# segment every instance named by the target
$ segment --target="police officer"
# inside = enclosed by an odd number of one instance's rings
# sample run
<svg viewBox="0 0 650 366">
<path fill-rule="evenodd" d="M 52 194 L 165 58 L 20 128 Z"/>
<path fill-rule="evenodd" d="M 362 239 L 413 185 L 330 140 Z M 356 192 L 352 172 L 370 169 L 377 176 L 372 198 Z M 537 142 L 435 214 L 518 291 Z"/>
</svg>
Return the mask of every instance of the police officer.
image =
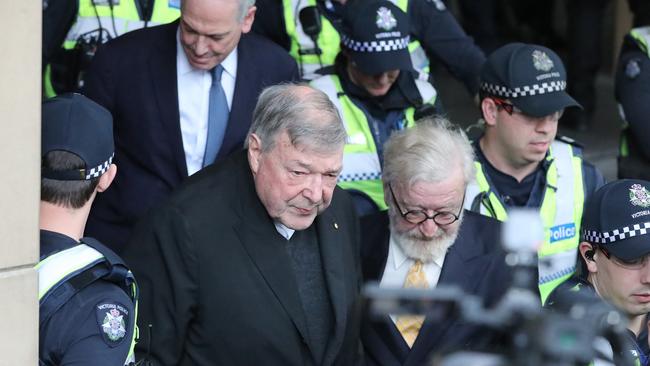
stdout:
<svg viewBox="0 0 650 366">
<path fill-rule="evenodd" d="M 511 43 L 498 49 L 489 56 L 481 72 L 480 95 L 483 132 L 474 143 L 476 155 L 476 180 L 467 187 L 466 208 L 505 221 L 509 207 L 530 207 L 538 209 L 546 230 L 546 239 L 538 252 L 540 260 L 550 264 L 539 266 L 539 288 L 543 301 L 551 290 L 574 272 L 580 222 L 584 199 L 604 183 L 602 175 L 593 166 L 582 159 L 581 149 L 571 141 L 556 138 L 558 121 L 565 108 L 580 105 L 566 93 L 566 73 L 561 60 L 552 50 L 538 45 L 518 43 Z"/>
<path fill-rule="evenodd" d="M 618 162 L 618 178 L 629 178 L 650 179 L 650 128 L 650 66 L 650 2 L 629 0 L 630 7 L 634 14 L 634 28 L 625 36 L 619 57 L 615 82 L 615 94 L 620 106 L 619 110 L 625 124 L 621 135 Z"/>
<path fill-rule="evenodd" d="M 44 70 L 44 95 L 48 98 L 60 93 L 78 90 L 83 84 L 83 73 L 89 65 L 97 47 L 111 39 L 133 30 L 149 26 L 172 22 L 180 16 L 180 0 L 43 0 L 43 26 L 42 33 L 43 39 L 42 62 Z"/>
<path fill-rule="evenodd" d="M 648 314 L 650 310 L 650 233 L 650 181 L 625 179 L 609 183 L 596 191 L 587 203 L 582 223 L 580 243 L 578 247 L 579 269 L 574 276 L 556 288 L 548 298 L 547 306 L 553 309 L 567 308 L 568 303 L 582 295 L 587 296 L 598 297 L 616 308 L 627 317 L 631 354 L 638 359 L 638 365 L 648 365 L 650 353 L 648 342 Z"/>
<path fill-rule="evenodd" d="M 36 267 L 39 278 L 39 365 L 124 365 L 134 363 L 133 348 L 135 344 L 136 304 L 137 291 L 132 274 L 117 255 L 92 238 L 82 238 L 88 212 L 96 194 L 107 190 L 118 170 L 112 160 L 114 151 L 111 114 L 105 109 L 80 94 L 65 94 L 42 103 L 42 151 L 40 221 L 40 261 Z"/>
<path fill-rule="evenodd" d="M 339 177 L 339 185 L 352 193 L 358 213 L 363 215 L 386 209 L 381 179 L 382 148 L 392 131 L 412 127 L 417 118 L 433 113 L 436 99 L 436 92 L 432 85 L 418 78 L 411 65 L 408 48 L 410 23 L 409 18 L 400 8 L 386 0 L 356 1 L 348 6 L 348 11 L 343 19 L 341 36 L 342 48 L 336 59 L 333 74 L 322 76 L 312 81 L 312 86 L 325 92 L 337 107 L 345 125 L 348 137 L 344 152 L 343 170 Z"/>
<path fill-rule="evenodd" d="M 287 49 L 301 68 L 303 78 L 310 80 L 316 77 L 316 70 L 333 64 L 339 50 L 342 19 L 348 0 L 258 0 L 256 18 L 252 28 L 254 32 L 265 36 Z M 429 59 L 439 61 L 458 79 L 462 81 L 472 96 L 477 94 L 478 86 L 478 75 L 485 58 L 482 52 L 466 34 L 446 7 L 443 0 L 391 0 L 394 4 L 407 13 L 411 24 L 411 43 L 409 47 L 414 68 L 423 80 L 430 79 Z"/>
</svg>

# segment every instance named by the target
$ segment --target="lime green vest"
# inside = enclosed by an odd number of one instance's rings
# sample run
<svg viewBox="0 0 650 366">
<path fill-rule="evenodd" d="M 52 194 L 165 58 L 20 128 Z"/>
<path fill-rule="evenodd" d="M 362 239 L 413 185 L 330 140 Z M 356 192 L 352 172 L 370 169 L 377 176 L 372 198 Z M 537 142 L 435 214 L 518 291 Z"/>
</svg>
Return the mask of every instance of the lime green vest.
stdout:
<svg viewBox="0 0 650 366">
<path fill-rule="evenodd" d="M 348 137 L 344 150 L 343 169 L 338 180 L 338 184 L 342 189 L 354 190 L 362 192 L 372 199 L 380 210 L 388 209 L 384 201 L 383 188 L 381 180 L 381 166 L 375 142 L 365 113 L 344 93 L 337 75 L 325 75 L 312 81 L 310 85 L 326 93 L 338 110 L 346 129 Z M 436 97 L 436 90 L 427 82 L 416 80 L 416 85 L 424 102 L 434 104 Z M 405 129 L 415 125 L 414 117 L 415 107 L 410 107 L 405 110 Z"/>
<path fill-rule="evenodd" d="M 57 288 L 62 283 L 69 279 L 71 275 L 82 272 L 105 260 L 103 255 L 95 249 L 83 243 L 49 256 L 38 263 L 34 268 L 37 270 L 39 286 L 38 291 L 39 302 L 52 290 Z M 134 322 L 130 325 L 135 328 L 132 334 L 131 345 L 124 366 L 135 362 L 134 348 L 138 331 L 136 323 L 138 304 L 135 299 L 134 307 L 135 311 Z M 131 287 L 131 297 L 137 299 L 137 287 L 134 282 Z"/>
<path fill-rule="evenodd" d="M 100 4 L 93 5 L 93 0 L 79 0 L 79 8 L 76 20 L 68 32 L 62 46 L 66 50 L 74 49 L 79 38 L 85 35 L 98 35 L 97 30 L 101 27 L 112 39 L 130 31 L 145 27 L 145 22 L 141 20 L 135 2 L 138 0 L 113 0 L 115 4 L 112 8 L 108 5 L 108 0 L 100 1 L 94 1 Z M 172 22 L 180 17 L 179 0 L 149 0 L 154 2 L 151 19 L 146 25 L 151 26 Z M 46 97 L 52 97 L 56 95 L 51 82 L 51 73 L 50 64 L 46 67 L 44 83 Z M 108 38 L 99 41 L 106 42 Z"/>
<path fill-rule="evenodd" d="M 583 185 L 582 158 L 572 145 L 559 141 L 554 141 L 550 148 L 549 153 L 546 159 L 550 162 L 546 176 L 546 186 L 541 206 L 539 210 L 545 230 L 545 237 L 542 246 L 537 250 L 540 261 L 548 259 L 548 265 L 539 265 L 539 286 L 542 302 L 546 300 L 551 291 L 575 272 L 581 220 L 585 196 Z M 467 186 L 465 208 L 476 211 L 505 222 L 508 217 L 506 208 L 496 193 L 480 162 L 476 161 L 476 180 Z M 480 205 L 478 209 L 474 204 L 475 198 Z"/>
<path fill-rule="evenodd" d="M 312 80 L 320 75 L 314 73 L 322 67 L 333 65 L 336 57 L 340 50 L 340 37 L 338 32 L 326 17 L 321 16 L 322 29 L 317 38 L 318 45 L 321 50 L 320 60 L 317 54 L 300 54 L 308 50 L 312 52 L 315 48 L 314 42 L 303 31 L 297 15 L 304 8 L 308 6 L 316 6 L 316 0 L 283 0 L 283 8 L 286 32 L 291 42 L 289 54 L 295 59 L 302 71 L 301 77 L 306 80 Z M 412 40 L 409 45 L 409 50 L 414 69 L 419 73 L 418 79 L 428 80 L 429 68 L 429 61 L 425 52 L 417 40 Z M 407 12 L 408 0 L 390 0 L 404 12 Z"/>
</svg>

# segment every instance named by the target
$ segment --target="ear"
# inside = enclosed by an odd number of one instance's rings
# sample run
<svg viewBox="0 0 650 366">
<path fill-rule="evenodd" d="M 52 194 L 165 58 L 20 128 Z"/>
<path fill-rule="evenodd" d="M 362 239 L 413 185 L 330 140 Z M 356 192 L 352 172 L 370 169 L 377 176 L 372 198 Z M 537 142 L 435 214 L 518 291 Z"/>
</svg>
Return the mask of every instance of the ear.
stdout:
<svg viewBox="0 0 650 366">
<path fill-rule="evenodd" d="M 262 144 L 260 138 L 256 134 L 252 133 L 248 135 L 248 158 L 250 167 L 254 176 L 256 174 L 259 168 L 259 161 L 261 157 L 262 151 Z"/>
<path fill-rule="evenodd" d="M 111 164 L 109 168 L 100 178 L 97 187 L 97 191 L 100 192 L 104 192 L 110 186 L 116 175 L 117 170 L 117 166 L 115 164 Z"/>
<path fill-rule="evenodd" d="M 491 98 L 484 98 L 481 102 L 480 106 L 483 114 L 484 119 L 487 125 L 494 126 L 496 123 L 498 109 L 497 106 Z"/>
<path fill-rule="evenodd" d="M 389 207 L 393 206 L 390 204 L 393 202 L 391 198 L 390 197 L 390 190 L 388 184 L 384 182 L 383 185 L 384 201 L 387 206 Z"/>
<path fill-rule="evenodd" d="M 579 249 L 580 254 L 585 262 L 589 272 L 593 273 L 597 272 L 597 264 L 594 258 L 596 254 L 595 249 L 589 242 L 584 242 L 584 241 L 579 244 L 578 250 Z"/>
<path fill-rule="evenodd" d="M 248 33 L 251 29 L 254 21 L 256 10 L 256 6 L 250 6 L 246 12 L 246 13 L 242 22 L 242 27 L 241 29 L 243 34 L 244 34 Z"/>
</svg>

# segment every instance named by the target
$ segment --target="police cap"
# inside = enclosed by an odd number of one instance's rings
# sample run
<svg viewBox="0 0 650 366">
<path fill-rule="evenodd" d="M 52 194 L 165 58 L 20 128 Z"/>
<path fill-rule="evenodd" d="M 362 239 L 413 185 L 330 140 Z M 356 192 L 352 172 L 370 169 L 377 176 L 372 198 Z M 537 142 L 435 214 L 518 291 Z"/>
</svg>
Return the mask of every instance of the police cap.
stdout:
<svg viewBox="0 0 650 366">
<path fill-rule="evenodd" d="M 615 256 L 624 260 L 633 260 L 650 253 L 650 211 L 650 182 L 642 180 L 626 179 L 611 182 L 597 190 L 588 201 L 584 212 L 582 224 L 582 240 L 602 246 Z"/>
<path fill-rule="evenodd" d="M 563 63 L 557 54 L 548 48 L 538 45 L 518 43 L 510 43 L 494 51 L 488 58 L 481 71 L 480 78 L 480 90 L 487 94 L 510 100 L 513 104 L 527 115 L 534 117 L 543 117 L 572 106 L 582 107 L 566 91 L 566 73 Z"/>
<path fill-rule="evenodd" d="M 84 169 L 54 170 L 42 168 L 41 173 L 43 178 L 58 180 L 89 180 L 100 176 L 110 168 L 114 154 L 113 129 L 113 120 L 109 111 L 81 94 L 69 93 L 46 100 L 42 105 L 42 158 L 50 151 L 65 151 L 76 155 L 85 162 Z"/>
<path fill-rule="evenodd" d="M 409 71 L 413 69 L 408 48 L 410 37 L 410 24 L 408 16 L 399 8 L 389 1 L 385 0 L 353 1 L 346 9 L 342 25 L 341 40 L 343 47 L 351 57 L 352 62 L 363 72 L 370 75 L 375 75 L 391 70 L 402 70 Z"/>
</svg>

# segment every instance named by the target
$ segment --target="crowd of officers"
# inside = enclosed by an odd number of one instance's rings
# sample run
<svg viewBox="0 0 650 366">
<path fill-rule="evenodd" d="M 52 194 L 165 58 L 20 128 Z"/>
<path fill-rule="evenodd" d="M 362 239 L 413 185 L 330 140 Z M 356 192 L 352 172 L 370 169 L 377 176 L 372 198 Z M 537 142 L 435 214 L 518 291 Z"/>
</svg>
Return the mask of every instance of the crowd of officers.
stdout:
<svg viewBox="0 0 650 366">
<path fill-rule="evenodd" d="M 616 307 L 628 321 L 629 351 L 640 365 L 649 365 L 648 318 L 650 304 L 650 152 L 644 142 L 650 103 L 650 8 L 645 1 L 629 1 L 635 24 L 625 37 L 616 73 L 616 96 L 623 120 L 617 180 L 607 184 L 598 169 L 583 159 L 580 144 L 556 133 L 564 111 L 583 108 L 568 94 L 570 81 L 560 56 L 543 45 L 514 42 L 498 47 L 486 56 L 463 31 L 442 0 L 48 0 L 43 2 L 43 95 L 39 286 L 40 316 L 40 365 L 215 365 L 420 365 L 442 351 L 503 348 L 503 339 L 486 329 L 455 319 L 436 321 L 413 314 L 370 318 L 361 306 L 360 290 L 364 283 L 377 282 L 381 288 L 430 288 L 452 284 L 494 306 L 513 281 L 498 235 L 512 208 L 536 209 L 545 229 L 537 249 L 539 281 L 533 290 L 543 306 L 563 308 L 561 293 L 580 292 Z M 431 73 L 432 64 L 443 64 L 472 94 L 482 117 L 466 133 L 447 119 Z"/>
</svg>

